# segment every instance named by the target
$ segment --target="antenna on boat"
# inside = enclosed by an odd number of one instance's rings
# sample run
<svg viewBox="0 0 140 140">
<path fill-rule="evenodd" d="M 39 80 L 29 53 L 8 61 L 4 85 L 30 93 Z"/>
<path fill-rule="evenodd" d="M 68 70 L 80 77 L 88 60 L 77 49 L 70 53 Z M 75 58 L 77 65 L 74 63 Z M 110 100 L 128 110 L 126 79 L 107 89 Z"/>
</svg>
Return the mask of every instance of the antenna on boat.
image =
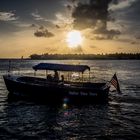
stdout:
<svg viewBox="0 0 140 140">
<path fill-rule="evenodd" d="M 9 60 L 8 71 L 8 76 L 10 74 L 11 70 L 11 60 Z"/>
<path fill-rule="evenodd" d="M 20 62 L 18 70 L 18 74 L 20 74 L 20 71 L 21 65 L 23 61 L 24 57 L 22 55 L 20 61 Z"/>
<path fill-rule="evenodd" d="M 89 71 L 89 83 L 90 81 L 90 69 Z"/>
<path fill-rule="evenodd" d="M 46 69 L 46 78 L 47 80 L 48 71 Z"/>
<path fill-rule="evenodd" d="M 34 76 L 36 76 L 36 70 L 34 70 Z"/>
</svg>

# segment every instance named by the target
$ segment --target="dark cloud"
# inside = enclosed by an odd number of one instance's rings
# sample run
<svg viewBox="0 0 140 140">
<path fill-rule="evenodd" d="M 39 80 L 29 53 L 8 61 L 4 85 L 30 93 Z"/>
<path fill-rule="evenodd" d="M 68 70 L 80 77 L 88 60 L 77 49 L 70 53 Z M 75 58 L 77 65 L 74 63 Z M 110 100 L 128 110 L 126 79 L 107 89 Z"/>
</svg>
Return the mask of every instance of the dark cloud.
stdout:
<svg viewBox="0 0 140 140">
<path fill-rule="evenodd" d="M 61 27 L 59 25 L 55 25 L 57 26 L 55 27 L 59 29 Z"/>
<path fill-rule="evenodd" d="M 94 33 L 95 35 L 96 33 L 96 39 L 100 40 L 107 39 L 113 39 L 122 33 L 118 30 L 116 30 L 110 29 L 112 30 L 102 29 L 97 29 L 99 30 L 95 30 Z M 98 37 L 98 35 L 99 35 L 99 36 Z"/>
<path fill-rule="evenodd" d="M 124 9 L 122 10 L 125 10 L 124 15 L 122 15 L 120 16 L 124 19 L 126 19 L 133 22 L 137 21 L 138 23 L 140 20 L 139 16 L 140 10 L 140 0 L 136 0 L 132 3 L 131 3 L 129 7 L 127 7 Z"/>
<path fill-rule="evenodd" d="M 127 5 L 122 8 L 121 8 L 114 9 L 113 13 L 112 14 L 116 17 L 114 18 L 118 20 L 118 25 L 119 23 L 122 29 L 122 33 L 134 35 L 134 36 L 137 35 L 135 36 L 140 36 L 140 14 L 139 16 L 140 10 L 140 0 L 134 0 L 130 1 L 126 0 Z M 119 4 L 120 6 L 121 7 L 121 1 Z"/>
<path fill-rule="evenodd" d="M 140 35 L 136 35 L 135 37 L 138 41 L 140 39 Z"/>
<path fill-rule="evenodd" d="M 131 44 L 133 45 L 138 44 L 140 43 L 136 41 L 132 41 Z"/>
<path fill-rule="evenodd" d="M 92 34 L 96 34 L 96 38 L 99 39 L 112 39 L 116 37 L 120 34 L 125 30 L 125 33 L 128 34 L 132 33 L 135 35 L 137 35 L 136 39 L 139 39 L 140 33 L 140 20 L 139 16 L 140 10 L 140 0 L 124 0 L 124 2 L 122 3 L 129 3 L 128 6 L 124 7 L 121 4 L 122 0 L 0 0 L 0 13 L 1 11 L 0 17 L 1 21 L 0 22 L 0 32 L 15 32 L 19 30 L 23 30 L 23 28 L 11 22 L 19 22 L 23 24 L 29 24 L 29 26 L 38 28 L 42 25 L 44 26 L 42 27 L 53 28 L 58 28 L 56 29 L 62 28 L 72 27 L 71 23 L 67 25 L 67 24 L 63 27 L 61 23 L 59 26 L 59 23 L 55 22 L 57 19 L 56 14 L 60 13 L 65 16 L 66 15 L 64 14 L 69 15 L 72 13 L 73 20 L 74 18 L 73 27 L 76 29 L 84 29 L 88 28 L 92 29 Z M 120 28 L 121 32 L 115 28 L 117 30 L 113 30 L 113 28 L 109 28 L 108 23 L 108 21 L 115 22 L 116 24 L 118 19 L 120 25 L 121 23 Z M 114 4 L 118 4 L 117 6 L 123 7 L 113 11 L 109 11 L 114 9 L 109 8 Z M 61 21 L 65 24 L 66 20 L 65 19 Z M 43 34 L 44 32 L 45 28 L 44 30 L 43 28 Z M 112 21 L 112 19 L 116 20 Z M 39 32 L 41 32 L 40 29 Z"/>
<path fill-rule="evenodd" d="M 37 26 L 36 24 L 31 24 L 30 27 L 34 27 L 33 28 Z"/>
<path fill-rule="evenodd" d="M 42 27 L 38 29 L 40 30 L 38 30 L 33 34 L 37 37 L 45 37 L 49 38 L 54 36 L 54 34 L 50 32 L 42 26 L 40 26 Z"/>
<path fill-rule="evenodd" d="M 111 29 L 113 30 L 108 30 L 107 27 L 107 22 L 113 19 L 110 15 L 108 8 L 109 8 L 109 5 L 111 2 L 116 4 L 117 2 L 117 0 L 89 0 L 89 2 L 83 3 L 79 2 L 77 6 L 74 10 L 72 14 L 73 18 L 74 18 L 74 22 L 73 24 L 75 29 L 83 29 L 90 28 L 96 31 L 93 33 L 102 34 L 106 35 L 105 38 L 111 39 L 115 36 L 120 34 L 120 31 L 116 30 L 118 31 Z"/>
<path fill-rule="evenodd" d="M 43 28 L 45 27 L 41 25 L 39 28 L 41 30 L 45 29 Z"/>
<path fill-rule="evenodd" d="M 79 2 L 77 6 L 74 10 L 72 14 L 72 16 L 73 16 L 75 20 L 74 21 L 74 28 L 80 29 L 91 28 L 95 27 L 97 22 L 100 20 L 102 23 L 102 25 L 105 29 L 106 27 L 107 22 L 109 19 L 109 14 L 108 10 L 109 2 L 110 4 L 111 0 L 90 0 L 89 3 L 83 4 Z"/>
<path fill-rule="evenodd" d="M 67 7 L 67 9 L 71 11 L 72 10 L 72 6 L 70 5 L 65 6 Z"/>
</svg>

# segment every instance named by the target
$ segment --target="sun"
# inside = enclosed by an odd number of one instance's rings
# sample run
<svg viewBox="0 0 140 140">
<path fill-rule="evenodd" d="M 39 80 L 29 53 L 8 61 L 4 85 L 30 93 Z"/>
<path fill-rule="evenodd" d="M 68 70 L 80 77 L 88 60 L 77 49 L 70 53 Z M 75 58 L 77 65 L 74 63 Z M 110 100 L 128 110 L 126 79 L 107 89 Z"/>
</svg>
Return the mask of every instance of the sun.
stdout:
<svg viewBox="0 0 140 140">
<path fill-rule="evenodd" d="M 83 38 L 80 31 L 75 30 L 71 30 L 73 31 L 68 32 L 67 36 L 66 41 L 68 44 L 68 46 L 72 48 L 77 47 L 80 45 L 82 45 Z"/>
</svg>

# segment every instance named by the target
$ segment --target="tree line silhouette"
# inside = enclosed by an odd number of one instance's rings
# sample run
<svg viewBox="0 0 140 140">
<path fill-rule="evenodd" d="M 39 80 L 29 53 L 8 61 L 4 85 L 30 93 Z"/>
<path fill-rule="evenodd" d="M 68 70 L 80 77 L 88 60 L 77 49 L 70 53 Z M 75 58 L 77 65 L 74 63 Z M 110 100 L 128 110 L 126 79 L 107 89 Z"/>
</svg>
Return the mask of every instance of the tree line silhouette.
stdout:
<svg viewBox="0 0 140 140">
<path fill-rule="evenodd" d="M 103 59 L 108 60 L 108 59 L 111 60 L 125 60 L 129 59 L 127 60 L 131 59 L 140 60 L 140 53 L 122 53 L 106 54 L 50 54 L 47 53 L 43 54 L 40 55 L 38 54 L 33 54 L 29 56 L 31 60 L 32 59 L 39 60 L 45 59 L 43 60 L 63 60 L 63 59 L 67 60 L 71 59 L 78 60 L 105 60 Z"/>
</svg>

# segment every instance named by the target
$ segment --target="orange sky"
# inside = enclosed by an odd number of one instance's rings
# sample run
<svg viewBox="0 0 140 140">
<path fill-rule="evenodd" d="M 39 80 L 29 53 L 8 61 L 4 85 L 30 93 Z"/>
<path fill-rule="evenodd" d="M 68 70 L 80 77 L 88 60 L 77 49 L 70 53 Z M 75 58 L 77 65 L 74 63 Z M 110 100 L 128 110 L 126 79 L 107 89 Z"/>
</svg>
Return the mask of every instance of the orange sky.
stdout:
<svg viewBox="0 0 140 140">
<path fill-rule="evenodd" d="M 32 34 L 32 32 L 26 31 L 23 32 L 19 32 L 16 36 L 10 37 L 4 37 L 4 38 L 0 40 L 0 46 L 1 48 L 0 53 L 0 57 L 3 58 L 11 57 L 16 58 L 16 57 L 20 58 L 21 56 L 28 57 L 32 54 L 37 53 L 37 54 L 50 53 L 94 53 L 92 54 L 101 53 L 114 53 L 118 52 L 131 53 L 135 53 L 140 52 L 139 45 L 140 44 L 134 44 L 128 40 L 124 41 L 117 40 L 92 40 L 85 37 L 83 33 L 83 40 L 80 51 L 75 51 L 76 49 L 71 49 L 66 41 L 67 32 L 57 32 L 58 36 L 51 38 L 35 38 Z"/>
<path fill-rule="evenodd" d="M 73 3 L 67 0 L 60 2 L 54 3 L 53 1 L 49 1 L 45 6 L 37 3 L 33 5 L 37 7 L 30 5 L 32 0 L 29 0 L 29 9 L 26 10 L 30 13 L 24 13 L 24 3 L 14 3 L 14 6 L 12 7 L 9 0 L 6 0 L 0 3 L 0 58 L 21 58 L 21 56 L 28 57 L 32 54 L 55 53 L 84 53 L 88 54 L 107 53 L 114 53 L 118 52 L 129 53 L 140 53 L 140 36 L 139 31 L 140 21 L 137 17 L 137 14 L 135 13 L 137 6 L 140 2 L 137 0 L 131 0 L 121 1 L 117 4 L 109 3 L 108 10 L 112 10 L 112 17 L 116 20 L 109 21 L 105 21 L 99 17 L 99 20 L 96 19 L 96 24 L 94 25 L 94 19 L 84 19 L 81 14 L 78 16 L 78 0 L 77 3 Z M 78 27 L 80 32 L 81 32 L 83 41 L 81 45 L 74 48 L 70 47 L 66 40 L 67 40 L 67 34 L 71 31 L 75 29 L 75 27 Z M 86 3 L 89 8 L 90 10 L 90 3 Z M 76 17 L 72 16 L 75 11 Z M 73 6 L 74 4 L 76 8 L 74 10 Z M 20 12 L 20 6 L 23 6 Z M 82 22 L 79 21 L 79 18 L 82 19 Z M 46 5 L 49 4 L 50 8 Z M 4 6 L 7 4 L 7 7 Z M 85 4 L 83 1 L 83 5 Z"/>
</svg>

